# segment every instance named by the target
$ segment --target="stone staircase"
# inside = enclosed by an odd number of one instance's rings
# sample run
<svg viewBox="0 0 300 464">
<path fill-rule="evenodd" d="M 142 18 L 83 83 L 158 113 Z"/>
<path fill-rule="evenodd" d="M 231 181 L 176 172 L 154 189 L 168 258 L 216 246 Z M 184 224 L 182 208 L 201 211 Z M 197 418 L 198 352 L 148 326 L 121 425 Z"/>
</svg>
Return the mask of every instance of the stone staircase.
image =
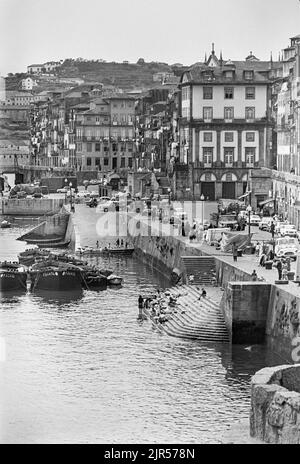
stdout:
<svg viewBox="0 0 300 464">
<path fill-rule="evenodd" d="M 210 286 L 215 285 L 216 281 L 216 271 L 215 258 L 208 256 L 184 256 L 181 258 L 185 268 L 187 279 L 190 275 L 194 275 L 194 280 L 193 284 L 196 285 Z"/>
<path fill-rule="evenodd" d="M 180 286 L 169 289 L 172 296 L 181 295 L 177 300 L 176 312 L 172 314 L 167 322 L 163 323 L 159 323 L 152 321 L 154 326 L 162 333 L 165 333 L 171 336 L 188 339 L 222 343 L 230 341 L 228 332 L 223 315 L 220 309 L 220 304 L 223 294 L 220 289 L 214 289 L 213 295 L 209 296 L 209 291 L 207 297 L 199 299 L 200 291 L 193 286 Z"/>
</svg>

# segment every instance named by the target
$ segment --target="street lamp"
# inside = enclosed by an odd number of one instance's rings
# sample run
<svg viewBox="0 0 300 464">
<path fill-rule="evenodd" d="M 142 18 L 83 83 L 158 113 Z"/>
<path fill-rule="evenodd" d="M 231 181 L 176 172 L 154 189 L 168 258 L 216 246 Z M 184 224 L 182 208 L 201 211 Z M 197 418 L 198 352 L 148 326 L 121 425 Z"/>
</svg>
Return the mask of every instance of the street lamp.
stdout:
<svg viewBox="0 0 300 464">
<path fill-rule="evenodd" d="M 202 226 L 204 230 L 204 208 L 205 196 L 202 194 L 200 198 L 201 202 L 202 219 Z"/>
<path fill-rule="evenodd" d="M 72 184 L 73 186 L 72 182 L 69 183 L 70 191 L 70 208 L 71 212 L 74 212 L 74 208 L 72 200 Z"/>
<path fill-rule="evenodd" d="M 248 232 L 249 240 L 250 242 L 251 228 L 251 215 L 252 209 L 251 205 L 249 205 L 246 210 L 248 214 Z"/>
<path fill-rule="evenodd" d="M 64 181 L 65 183 L 65 205 L 67 202 L 67 186 L 68 180 L 66 177 Z"/>
</svg>

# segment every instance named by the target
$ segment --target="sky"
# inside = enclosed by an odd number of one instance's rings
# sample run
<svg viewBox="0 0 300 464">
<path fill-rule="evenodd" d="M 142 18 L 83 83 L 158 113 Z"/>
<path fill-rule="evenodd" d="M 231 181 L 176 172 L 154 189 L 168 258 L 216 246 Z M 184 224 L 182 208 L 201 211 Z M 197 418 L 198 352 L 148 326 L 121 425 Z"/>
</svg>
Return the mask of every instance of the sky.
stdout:
<svg viewBox="0 0 300 464">
<path fill-rule="evenodd" d="M 120 62 L 126 60 L 134 63 L 141 57 L 148 61 L 157 61 L 190 65 L 198 61 L 203 61 L 205 52 L 210 53 L 213 41 L 218 55 L 221 49 L 225 59 L 240 60 L 245 58 L 251 50 L 260 60 L 268 60 L 272 50 L 274 59 L 278 58 L 279 51 L 288 46 L 290 37 L 300 34 L 300 0 L 294 0 L 105 0 L 0 0 L 0 75 L 4 76 L 11 72 L 26 72 L 27 65 L 69 58 L 101 59 Z"/>
</svg>

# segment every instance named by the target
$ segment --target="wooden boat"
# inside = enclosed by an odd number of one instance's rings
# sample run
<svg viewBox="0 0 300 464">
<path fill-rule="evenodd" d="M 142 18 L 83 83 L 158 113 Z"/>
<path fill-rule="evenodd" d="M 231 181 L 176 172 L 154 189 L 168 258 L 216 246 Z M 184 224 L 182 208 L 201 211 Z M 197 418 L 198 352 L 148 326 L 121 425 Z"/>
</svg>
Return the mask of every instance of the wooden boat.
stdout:
<svg viewBox="0 0 300 464">
<path fill-rule="evenodd" d="M 20 264 L 27 266 L 31 266 L 39 259 L 44 259 L 49 258 L 49 252 L 44 251 L 46 250 L 41 250 L 37 248 L 33 249 L 29 249 L 22 252 L 18 255 L 18 259 Z"/>
<path fill-rule="evenodd" d="M 85 247 L 87 248 L 82 248 L 78 250 L 77 249 L 77 254 L 82 255 L 94 256 L 109 255 L 128 256 L 132 255 L 135 250 L 133 247 L 125 247 L 107 248 L 109 247 L 101 248 L 95 248 Z"/>
<path fill-rule="evenodd" d="M 0 292 L 15 291 L 25 291 L 26 293 L 27 287 L 27 272 L 24 271 L 22 267 L 20 267 L 18 263 L 9 263 L 5 261 L 0 263 Z"/>
<path fill-rule="evenodd" d="M 32 266 L 30 273 L 31 281 L 31 291 L 40 290 L 62 291 L 77 290 L 82 288 L 82 272 L 80 268 L 67 264 L 60 263 L 50 260 L 45 260 Z"/>
<path fill-rule="evenodd" d="M 107 281 L 109 286 L 121 286 L 123 282 L 123 278 L 120 277 L 113 274 L 108 277 L 107 276 Z"/>
<path fill-rule="evenodd" d="M 100 274 L 88 272 L 84 274 L 84 280 L 85 288 L 90 290 L 95 289 L 106 289 L 108 284 L 107 277 L 104 276 Z"/>
</svg>

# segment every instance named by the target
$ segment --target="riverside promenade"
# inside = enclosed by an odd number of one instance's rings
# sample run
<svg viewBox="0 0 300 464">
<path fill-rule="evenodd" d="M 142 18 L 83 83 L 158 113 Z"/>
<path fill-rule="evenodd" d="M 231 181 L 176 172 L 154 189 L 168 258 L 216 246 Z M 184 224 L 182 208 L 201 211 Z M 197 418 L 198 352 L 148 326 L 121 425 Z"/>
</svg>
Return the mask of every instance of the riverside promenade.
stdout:
<svg viewBox="0 0 300 464">
<path fill-rule="evenodd" d="M 190 241 L 188 237 L 184 237 L 179 235 L 178 231 L 167 224 L 163 224 L 156 220 L 150 220 L 146 217 L 139 215 L 135 215 L 136 219 L 148 226 L 151 231 L 152 236 L 161 235 L 167 237 L 171 234 L 188 249 L 192 252 L 199 250 L 202 254 L 213 256 L 235 268 L 242 271 L 250 276 L 255 269 L 258 277 L 262 279 L 267 283 L 274 284 L 278 277 L 278 273 L 276 268 L 268 270 L 260 266 L 258 257 L 254 255 L 244 255 L 238 258 L 236 263 L 233 260 L 232 254 L 223 252 L 209 245 L 204 240 L 194 241 Z M 97 240 L 101 243 L 113 243 L 117 236 L 114 224 L 108 222 L 108 228 L 105 233 L 105 235 L 101 235 L 101 231 L 98 225 L 100 216 L 97 212 L 97 209 L 93 209 L 80 204 L 75 206 L 75 212 L 72 216 L 76 234 L 76 246 L 83 246 L 96 247 Z M 270 233 L 259 231 L 258 227 L 251 227 L 251 233 L 253 233 L 253 242 L 270 240 Z M 300 298 L 300 286 L 291 281 L 286 285 L 277 285 L 281 288 L 295 296 Z M 296 271 L 296 263 L 292 261 L 291 266 L 292 271 Z M 126 239 L 126 234 L 123 230 L 120 235 Z M 241 233 L 247 235 L 246 231 Z"/>
</svg>

